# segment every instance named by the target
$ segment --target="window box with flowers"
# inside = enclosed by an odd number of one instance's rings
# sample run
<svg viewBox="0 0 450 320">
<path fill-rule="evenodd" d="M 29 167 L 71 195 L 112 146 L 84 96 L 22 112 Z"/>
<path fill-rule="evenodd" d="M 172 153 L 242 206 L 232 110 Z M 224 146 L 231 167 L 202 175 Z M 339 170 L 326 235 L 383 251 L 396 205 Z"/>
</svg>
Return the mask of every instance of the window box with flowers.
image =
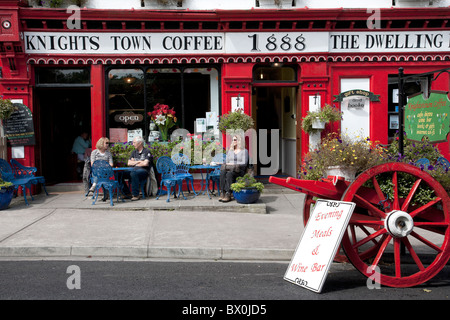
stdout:
<svg viewBox="0 0 450 320">
<path fill-rule="evenodd" d="M 342 112 L 335 107 L 327 104 L 324 107 L 317 111 L 308 111 L 307 115 L 302 119 L 302 128 L 306 133 L 311 134 L 320 131 L 324 129 L 327 123 L 333 122 L 341 120 L 342 116 Z"/>
</svg>

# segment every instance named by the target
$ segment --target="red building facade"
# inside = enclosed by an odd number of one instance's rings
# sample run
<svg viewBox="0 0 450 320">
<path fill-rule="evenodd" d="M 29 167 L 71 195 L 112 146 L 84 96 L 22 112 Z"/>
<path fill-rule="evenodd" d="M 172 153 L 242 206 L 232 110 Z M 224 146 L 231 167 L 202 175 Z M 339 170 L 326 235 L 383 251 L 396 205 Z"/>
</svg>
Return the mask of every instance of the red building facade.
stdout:
<svg viewBox="0 0 450 320">
<path fill-rule="evenodd" d="M 388 143 L 398 126 L 398 106 L 396 102 L 397 74 L 401 66 L 406 74 L 418 74 L 450 67 L 450 10 L 446 8 L 406 9 L 380 9 L 380 29 L 368 29 L 367 21 L 371 14 L 364 9 L 233 10 L 195 11 L 107 10 L 81 9 L 79 29 L 72 29 L 74 16 L 65 9 L 41 9 L 22 6 L 20 1 L 3 1 L 0 5 L 0 61 L 1 66 L 0 91 L 4 97 L 22 101 L 33 113 L 37 144 L 24 147 L 23 164 L 36 166 L 45 176 L 56 166 L 54 150 L 60 150 L 59 160 L 64 162 L 74 138 L 85 128 L 90 130 L 94 144 L 101 136 L 109 136 L 112 128 L 131 125 L 124 120 L 129 111 L 136 121 L 129 128 L 140 128 L 145 138 L 149 134 L 147 114 L 157 101 L 175 106 L 181 127 L 193 132 L 195 119 L 213 111 L 220 115 L 229 112 L 238 98 L 243 104 L 244 111 L 255 119 L 258 129 L 280 129 L 281 148 L 280 157 L 280 170 L 293 176 L 310 145 L 309 136 L 301 130 L 301 118 L 315 105 L 330 104 L 342 109 L 342 102 L 335 97 L 348 90 L 363 90 L 379 97 L 370 101 L 363 120 L 362 131 L 373 140 Z M 449 91 L 449 74 L 444 73 L 431 83 L 431 90 Z M 448 141 L 437 145 L 446 158 L 450 158 Z M 347 117 L 347 126 L 358 128 L 357 120 Z M 419 80 L 410 84 L 410 91 L 421 89 Z M 337 131 L 341 123 L 327 129 Z"/>
</svg>

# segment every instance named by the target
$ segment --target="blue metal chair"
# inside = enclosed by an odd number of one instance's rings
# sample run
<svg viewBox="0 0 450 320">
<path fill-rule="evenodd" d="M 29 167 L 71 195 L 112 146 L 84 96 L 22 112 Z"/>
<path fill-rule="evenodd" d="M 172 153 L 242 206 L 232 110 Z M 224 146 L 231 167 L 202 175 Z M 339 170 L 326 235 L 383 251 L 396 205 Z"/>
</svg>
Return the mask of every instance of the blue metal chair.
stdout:
<svg viewBox="0 0 450 320">
<path fill-rule="evenodd" d="M 214 193 L 215 185 L 217 185 L 218 194 L 220 197 L 220 171 L 221 167 L 220 166 L 216 168 L 209 174 L 209 178 L 212 182 L 212 189 Z M 220 165 L 224 163 L 226 163 L 226 154 L 224 153 L 221 153 L 217 154 L 213 157 L 212 162 L 214 162 Z"/>
<path fill-rule="evenodd" d="M 450 169 L 450 161 L 447 159 L 443 157 L 439 157 L 436 162 L 437 167 L 438 166 L 442 166 L 445 169 Z"/>
<path fill-rule="evenodd" d="M 172 186 L 175 193 L 175 188 L 178 184 L 179 189 L 178 194 L 179 195 L 182 185 L 182 180 L 181 180 L 175 176 L 176 167 L 171 158 L 166 156 L 162 156 L 158 158 L 156 165 L 157 172 L 161 174 L 160 189 L 156 198 L 158 200 L 160 195 L 162 194 L 162 188 L 165 186 L 167 189 L 167 194 L 168 196 L 166 202 L 170 202 L 170 195 L 172 192 Z M 186 198 L 183 193 L 184 200 Z"/>
<path fill-rule="evenodd" d="M 14 184 L 15 191 L 17 191 L 19 187 L 21 187 L 24 198 L 26 205 L 29 205 L 26 196 L 26 189 L 28 189 L 30 194 L 31 199 L 34 200 L 31 191 L 31 185 L 42 184 L 44 191 L 48 197 L 48 193 L 45 187 L 45 178 L 42 176 L 35 176 L 35 173 L 38 169 L 34 167 L 27 167 L 21 164 L 12 158 L 11 162 L 11 166 L 5 159 L 0 159 L 0 168 L 3 180 L 8 181 Z"/>
<path fill-rule="evenodd" d="M 110 205 L 113 206 L 113 198 L 114 192 L 117 192 L 117 201 L 119 201 L 119 191 L 120 193 L 119 183 L 114 177 L 114 173 L 112 168 L 108 162 L 104 160 L 98 160 L 93 163 L 91 170 L 93 179 L 97 183 L 94 191 L 93 199 L 95 196 L 95 198 L 92 204 L 94 205 L 97 201 L 98 195 L 100 188 L 104 188 L 103 189 L 105 193 L 108 189 L 110 200 Z"/>
<path fill-rule="evenodd" d="M 181 154 L 174 155 L 172 156 L 172 160 L 175 165 L 175 176 L 182 181 L 186 181 L 187 189 L 188 187 L 188 191 L 190 194 L 189 185 L 189 181 L 190 183 L 193 191 L 196 196 L 197 194 L 193 185 L 194 180 L 193 176 L 190 172 L 189 174 L 190 164 L 190 160 L 188 156 L 184 154 L 180 153 Z"/>
</svg>

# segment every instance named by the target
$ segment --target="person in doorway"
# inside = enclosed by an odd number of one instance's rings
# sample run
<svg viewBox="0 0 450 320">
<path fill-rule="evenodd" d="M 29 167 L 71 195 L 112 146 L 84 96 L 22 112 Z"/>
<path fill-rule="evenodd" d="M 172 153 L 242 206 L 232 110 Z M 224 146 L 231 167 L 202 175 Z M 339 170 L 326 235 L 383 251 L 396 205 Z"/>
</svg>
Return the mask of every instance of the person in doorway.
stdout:
<svg viewBox="0 0 450 320">
<path fill-rule="evenodd" d="M 222 165 L 220 173 L 220 182 L 221 196 L 218 200 L 222 202 L 227 202 L 231 201 L 231 184 L 235 182 L 237 177 L 245 175 L 248 164 L 249 157 L 247 149 L 245 149 L 244 144 L 240 135 L 236 135 L 232 137 L 232 142 L 226 156 L 226 163 Z"/>
<path fill-rule="evenodd" d="M 85 161 L 85 150 L 91 147 L 91 142 L 89 138 L 89 134 L 86 132 L 82 132 L 80 136 L 77 137 L 74 141 L 72 148 L 72 152 L 76 154 L 77 156 L 78 161 L 83 162 Z"/>
<path fill-rule="evenodd" d="M 140 199 L 140 185 L 146 181 L 149 175 L 150 171 L 153 161 L 153 157 L 148 149 L 144 147 L 144 141 L 142 137 L 135 137 L 133 140 L 133 145 L 135 149 L 132 153 L 128 161 L 128 166 L 135 168 L 129 173 L 131 181 L 132 195 L 131 201 L 136 201 Z M 124 194 L 127 194 L 126 190 Z M 127 187 L 124 188 L 127 189 Z"/>
<path fill-rule="evenodd" d="M 77 155 L 77 167 L 76 169 L 78 176 L 81 176 L 82 174 L 85 161 L 85 156 L 86 150 L 90 148 L 91 146 L 91 142 L 89 138 L 89 133 L 85 131 L 83 131 L 80 136 L 79 136 L 74 140 L 71 152 Z"/>
<path fill-rule="evenodd" d="M 112 167 L 113 165 L 113 158 L 111 152 L 108 150 L 109 146 L 109 139 L 105 137 L 101 137 L 97 142 L 96 147 L 96 149 L 92 151 L 90 158 L 91 167 L 93 165 L 95 161 L 100 160 L 106 160 Z M 89 191 L 94 192 L 96 185 L 96 183 L 95 178 Z"/>
</svg>

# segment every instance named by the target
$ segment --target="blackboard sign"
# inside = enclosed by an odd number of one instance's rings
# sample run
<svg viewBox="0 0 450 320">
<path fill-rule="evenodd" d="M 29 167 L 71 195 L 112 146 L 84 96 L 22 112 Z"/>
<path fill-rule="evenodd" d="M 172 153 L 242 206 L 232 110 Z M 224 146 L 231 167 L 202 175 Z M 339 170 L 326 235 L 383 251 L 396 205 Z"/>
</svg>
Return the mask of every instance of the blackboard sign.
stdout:
<svg viewBox="0 0 450 320">
<path fill-rule="evenodd" d="M 4 124 L 5 134 L 11 146 L 35 145 L 35 137 L 33 121 L 33 117 L 31 112 L 29 108 L 23 104 L 19 103 L 14 103 L 16 110 L 14 111 L 9 119 L 4 120 Z"/>
</svg>

